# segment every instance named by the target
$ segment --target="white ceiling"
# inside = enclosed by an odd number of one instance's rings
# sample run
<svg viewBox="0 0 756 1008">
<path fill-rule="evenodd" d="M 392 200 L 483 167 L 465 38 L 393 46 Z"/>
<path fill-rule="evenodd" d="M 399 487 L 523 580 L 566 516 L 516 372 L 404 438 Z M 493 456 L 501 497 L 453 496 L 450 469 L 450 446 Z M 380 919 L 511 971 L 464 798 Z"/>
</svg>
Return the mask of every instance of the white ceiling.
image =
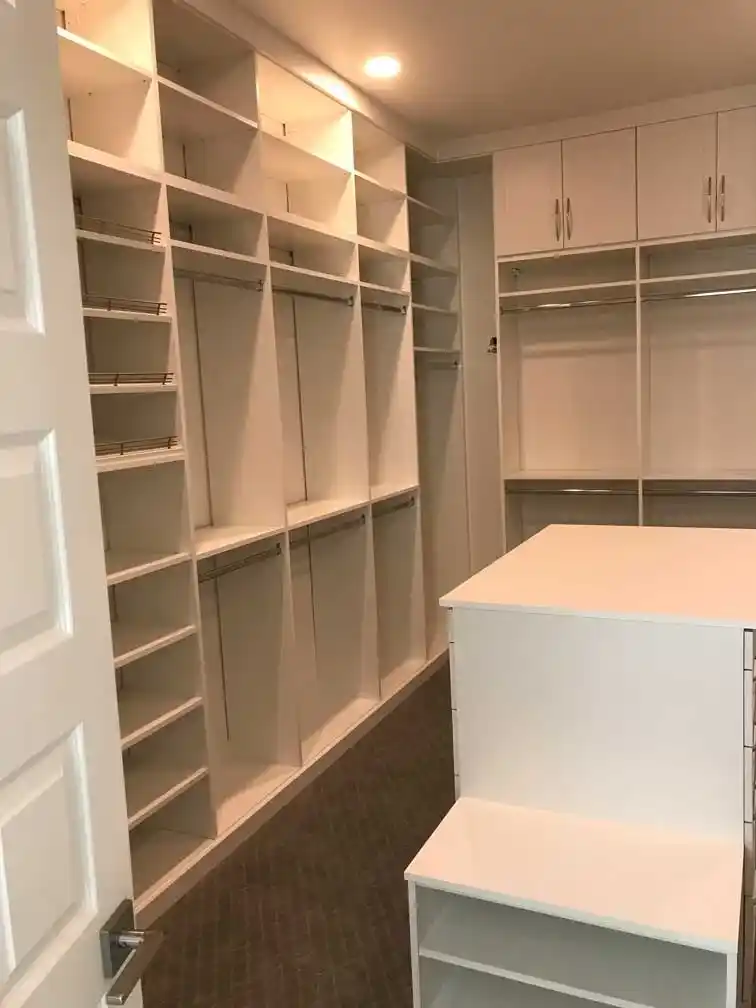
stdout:
<svg viewBox="0 0 756 1008">
<path fill-rule="evenodd" d="M 756 82 L 756 2 L 752 0 L 518 0 L 324 0 L 241 0 L 246 6 L 348 80 L 439 139 L 463 136 L 605 111 L 690 94 Z M 384 52 L 396 54 L 405 66 L 400 78 L 392 82 L 370 82 L 361 70 L 366 57 Z"/>
</svg>

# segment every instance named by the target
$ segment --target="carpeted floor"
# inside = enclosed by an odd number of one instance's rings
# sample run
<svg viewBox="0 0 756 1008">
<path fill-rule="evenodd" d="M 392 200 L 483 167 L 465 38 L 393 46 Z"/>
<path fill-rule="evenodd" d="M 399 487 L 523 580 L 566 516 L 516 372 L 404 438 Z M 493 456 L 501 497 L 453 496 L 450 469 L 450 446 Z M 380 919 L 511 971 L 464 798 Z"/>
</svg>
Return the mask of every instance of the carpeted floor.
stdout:
<svg viewBox="0 0 756 1008">
<path fill-rule="evenodd" d="M 158 924 L 167 934 L 165 946 L 144 980 L 145 1008 L 411 1008 L 405 867 L 453 803 L 452 737 L 448 669 L 444 667 L 172 909 Z"/>
</svg>

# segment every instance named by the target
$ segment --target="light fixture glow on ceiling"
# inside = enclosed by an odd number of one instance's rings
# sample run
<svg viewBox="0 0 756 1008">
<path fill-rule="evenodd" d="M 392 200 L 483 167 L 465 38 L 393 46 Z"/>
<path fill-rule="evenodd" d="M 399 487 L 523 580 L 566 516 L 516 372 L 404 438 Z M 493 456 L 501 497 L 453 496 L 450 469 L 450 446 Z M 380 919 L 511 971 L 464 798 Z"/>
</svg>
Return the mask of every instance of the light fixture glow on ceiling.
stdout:
<svg viewBox="0 0 756 1008">
<path fill-rule="evenodd" d="M 364 66 L 364 70 L 367 75 L 374 78 L 387 79 L 395 77 L 399 74 L 401 67 L 399 60 L 395 57 L 390 55 L 380 55 L 367 60 Z"/>
</svg>

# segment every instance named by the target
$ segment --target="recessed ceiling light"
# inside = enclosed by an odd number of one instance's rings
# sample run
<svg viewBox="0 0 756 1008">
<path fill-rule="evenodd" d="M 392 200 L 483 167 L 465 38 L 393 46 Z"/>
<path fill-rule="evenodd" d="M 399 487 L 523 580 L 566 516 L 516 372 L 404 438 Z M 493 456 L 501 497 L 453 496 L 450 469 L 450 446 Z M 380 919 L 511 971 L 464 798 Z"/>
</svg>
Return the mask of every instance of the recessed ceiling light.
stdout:
<svg viewBox="0 0 756 1008">
<path fill-rule="evenodd" d="M 392 78 L 398 75 L 401 69 L 401 65 L 398 59 L 390 55 L 380 55 L 367 60 L 364 66 L 364 70 L 367 75 L 374 78 L 380 78 L 385 79 Z"/>
</svg>

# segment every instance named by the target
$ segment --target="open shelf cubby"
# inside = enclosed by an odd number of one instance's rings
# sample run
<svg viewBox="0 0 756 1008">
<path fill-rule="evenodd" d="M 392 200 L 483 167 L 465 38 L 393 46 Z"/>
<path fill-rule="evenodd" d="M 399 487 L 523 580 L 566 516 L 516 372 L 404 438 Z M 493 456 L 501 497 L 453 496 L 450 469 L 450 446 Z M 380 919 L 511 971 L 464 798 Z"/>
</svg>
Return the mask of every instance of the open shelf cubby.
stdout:
<svg viewBox="0 0 756 1008">
<path fill-rule="evenodd" d="M 727 481 L 719 480 L 653 480 L 643 482 L 643 519 L 645 525 L 724 528 L 756 528 L 756 480 Z"/>
<path fill-rule="evenodd" d="M 223 833 L 256 808 L 289 779 L 300 762 L 296 701 L 291 669 L 292 649 L 290 606 L 284 557 L 280 542 L 270 540 L 251 549 L 238 549 L 215 561 L 203 561 L 199 567 L 203 649 L 205 656 L 212 769 L 219 832 Z"/>
<path fill-rule="evenodd" d="M 84 322 L 90 390 L 95 395 L 164 392 L 176 387 L 175 364 L 170 327 L 161 323 L 152 324 L 119 319 L 97 318 L 85 318 Z"/>
<path fill-rule="evenodd" d="M 299 516 L 322 517 L 356 506 L 369 499 L 368 453 L 363 354 L 356 306 L 314 298 L 279 294 L 274 297 L 275 324 L 284 447 L 284 491 L 291 525 L 299 524 Z"/>
<path fill-rule="evenodd" d="M 161 732 L 152 734 L 123 752 L 127 810 L 130 830 L 135 828 L 157 811 L 207 777 L 208 769 L 204 735 L 203 713 L 198 710 L 166 727 Z"/>
<path fill-rule="evenodd" d="M 393 199 L 405 196 L 407 191 L 404 145 L 362 116 L 354 115 L 352 122 L 354 149 L 354 166 L 357 172 L 369 182 L 373 183 L 376 199 L 379 197 L 378 186 L 385 191 L 385 198 Z M 366 184 L 362 187 L 365 197 L 369 197 Z"/>
<path fill-rule="evenodd" d="M 365 237 L 360 237 L 358 247 L 359 271 L 361 280 L 397 291 L 409 292 L 410 286 L 408 252 Z"/>
<path fill-rule="evenodd" d="M 159 569 L 180 563 L 189 557 L 187 500 L 184 466 L 180 461 L 172 464 L 100 473 L 99 478 L 99 492 L 108 585 L 130 580 Z"/>
<path fill-rule="evenodd" d="M 192 635 L 196 632 L 196 616 L 192 587 L 191 567 L 189 562 L 148 574 L 141 578 L 110 586 L 109 595 L 114 658 L 117 669 Z"/>
<path fill-rule="evenodd" d="M 423 601 L 422 542 L 417 492 L 373 504 L 372 513 L 377 614 L 378 656 L 381 696 L 390 696 L 409 681 L 423 663 L 426 654 L 425 617 Z"/>
<path fill-rule="evenodd" d="M 161 387 L 160 391 L 136 392 L 130 395 L 92 395 L 91 402 L 96 455 L 103 459 L 135 452 L 155 450 L 169 450 L 177 445 L 179 426 L 178 403 L 175 389 Z"/>
<path fill-rule="evenodd" d="M 204 778 L 164 807 L 156 811 L 142 823 L 131 830 L 130 839 L 135 898 L 142 904 L 149 902 L 171 886 L 211 848 L 215 829 L 211 805 L 209 781 Z"/>
<path fill-rule="evenodd" d="M 365 512 L 322 522 L 310 529 L 294 532 L 289 542 L 294 612 L 296 684 L 299 706 L 302 758 L 306 763 L 327 750 L 360 721 L 377 704 L 379 692 L 376 658 L 376 634 L 372 564 Z"/>
<path fill-rule="evenodd" d="M 118 704 L 122 749 L 127 750 L 201 708 L 203 699 L 198 641 L 194 635 L 144 657 L 118 670 L 117 675 Z"/>
<path fill-rule="evenodd" d="M 55 0 L 59 28 L 89 42 L 92 46 L 108 52 L 122 62 L 146 70 L 154 65 L 154 52 L 152 44 L 151 16 L 150 5 L 146 0 L 126 0 L 122 2 L 92 3 L 87 0 Z"/>
<path fill-rule="evenodd" d="M 431 981 L 438 979 L 440 1000 L 432 998 L 430 1004 L 498 1005 L 503 1004 L 526 1008 L 578 1008 L 596 1003 L 659 1008 L 705 1008 L 725 1001 L 727 959 L 723 954 L 491 902 L 420 888 L 418 892 L 419 954 Z M 454 988 L 459 993 L 459 1001 L 446 1000 L 443 992 Z M 483 998 L 476 1001 L 478 984 Z M 486 1000 L 489 988 L 492 1000 Z"/>
<path fill-rule="evenodd" d="M 241 39 L 192 9 L 189 5 L 169 0 L 153 0 L 153 13 L 157 68 L 162 78 L 177 85 L 195 99 L 194 117 L 198 128 L 210 105 L 236 114 L 240 125 L 244 121 L 254 126 L 257 120 L 257 107 L 255 89 L 255 58 L 252 48 Z"/>
<path fill-rule="evenodd" d="M 191 494 L 196 546 L 200 555 L 208 555 L 261 538 L 283 527 L 282 483 L 277 386 L 271 379 L 277 369 L 268 297 L 253 283 L 217 283 L 177 277 L 176 292 L 182 360 Z"/>
</svg>

